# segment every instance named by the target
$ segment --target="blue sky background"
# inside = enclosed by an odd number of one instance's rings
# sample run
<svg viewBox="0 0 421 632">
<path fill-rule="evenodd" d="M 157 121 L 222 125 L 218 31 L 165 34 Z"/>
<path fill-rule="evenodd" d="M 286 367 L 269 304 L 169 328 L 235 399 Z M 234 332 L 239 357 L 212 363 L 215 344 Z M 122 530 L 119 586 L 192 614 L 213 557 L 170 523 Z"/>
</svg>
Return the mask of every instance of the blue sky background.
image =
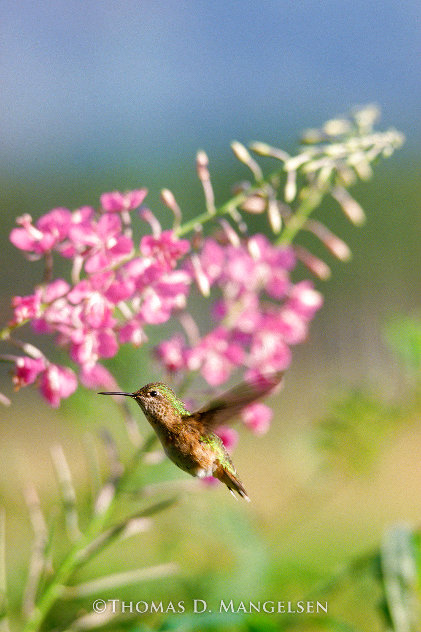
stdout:
<svg viewBox="0 0 421 632">
<path fill-rule="evenodd" d="M 201 1 L 71 1 L 40 2 L 3 0 L 0 9 L 0 47 L 2 75 L 0 131 L 3 169 L 14 172 L 58 165 L 77 168 L 93 162 L 100 171 L 102 161 L 114 164 L 136 157 L 140 168 L 154 161 L 192 159 L 197 148 L 225 148 L 234 137 L 246 141 L 256 138 L 284 144 L 296 138 L 297 131 L 307 126 L 315 126 L 357 104 L 376 101 L 383 109 L 383 125 L 394 124 L 408 135 L 407 150 L 415 149 L 421 136 L 420 109 L 420 0 L 369 2 L 365 0 L 282 1 L 268 0 Z"/>
</svg>

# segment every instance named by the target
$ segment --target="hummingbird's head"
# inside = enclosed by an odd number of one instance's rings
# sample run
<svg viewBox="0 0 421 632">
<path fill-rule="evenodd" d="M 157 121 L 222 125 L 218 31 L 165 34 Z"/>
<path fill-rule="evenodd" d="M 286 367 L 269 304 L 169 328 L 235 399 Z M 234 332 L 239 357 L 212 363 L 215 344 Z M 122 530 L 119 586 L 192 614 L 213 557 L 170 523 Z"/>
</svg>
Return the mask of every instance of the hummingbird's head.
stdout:
<svg viewBox="0 0 421 632">
<path fill-rule="evenodd" d="M 153 419 L 162 421 L 171 418 L 174 414 L 183 416 L 190 414 L 181 400 L 179 400 L 172 389 L 164 383 L 157 382 L 155 383 L 149 383 L 133 393 L 119 392 L 104 392 L 99 394 L 128 396 L 135 399 L 147 417 Z"/>
</svg>

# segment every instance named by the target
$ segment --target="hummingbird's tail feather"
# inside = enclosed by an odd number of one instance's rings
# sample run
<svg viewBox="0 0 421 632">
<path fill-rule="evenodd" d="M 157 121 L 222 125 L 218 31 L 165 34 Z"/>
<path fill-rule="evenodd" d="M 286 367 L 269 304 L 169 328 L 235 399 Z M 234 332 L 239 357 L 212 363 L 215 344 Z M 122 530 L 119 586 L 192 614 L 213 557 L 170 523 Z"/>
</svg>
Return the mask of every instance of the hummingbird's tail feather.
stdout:
<svg viewBox="0 0 421 632">
<path fill-rule="evenodd" d="M 226 469 L 221 465 L 214 471 L 213 476 L 218 479 L 227 486 L 230 492 L 234 495 L 234 491 L 238 493 L 238 495 L 245 499 L 246 501 L 250 502 L 250 499 L 243 485 L 236 475 Z"/>
</svg>

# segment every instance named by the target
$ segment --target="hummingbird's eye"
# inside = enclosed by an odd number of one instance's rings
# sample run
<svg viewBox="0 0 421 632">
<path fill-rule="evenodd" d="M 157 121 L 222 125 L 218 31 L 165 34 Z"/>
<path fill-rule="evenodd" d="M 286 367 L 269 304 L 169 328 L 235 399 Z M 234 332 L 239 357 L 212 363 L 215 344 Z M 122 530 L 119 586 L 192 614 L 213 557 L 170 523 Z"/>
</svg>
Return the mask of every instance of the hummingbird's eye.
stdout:
<svg viewBox="0 0 421 632">
<path fill-rule="evenodd" d="M 151 390 L 149 393 L 150 396 L 152 397 L 156 397 L 157 395 L 157 391 L 155 390 Z"/>
</svg>

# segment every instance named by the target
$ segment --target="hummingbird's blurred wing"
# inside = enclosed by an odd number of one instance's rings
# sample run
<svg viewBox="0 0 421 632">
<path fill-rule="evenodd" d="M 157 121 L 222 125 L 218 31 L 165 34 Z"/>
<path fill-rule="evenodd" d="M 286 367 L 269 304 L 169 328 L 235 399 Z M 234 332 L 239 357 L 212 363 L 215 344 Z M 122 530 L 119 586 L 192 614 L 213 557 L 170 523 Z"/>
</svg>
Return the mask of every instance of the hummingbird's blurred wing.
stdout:
<svg viewBox="0 0 421 632">
<path fill-rule="evenodd" d="M 272 391 L 281 381 L 284 373 L 280 371 L 269 375 L 262 376 L 252 381 L 242 383 L 222 394 L 197 411 L 192 414 L 204 427 L 206 431 L 212 431 L 216 428 L 226 423 L 231 419 L 239 414 L 242 409 L 249 404 L 263 397 Z"/>
</svg>

